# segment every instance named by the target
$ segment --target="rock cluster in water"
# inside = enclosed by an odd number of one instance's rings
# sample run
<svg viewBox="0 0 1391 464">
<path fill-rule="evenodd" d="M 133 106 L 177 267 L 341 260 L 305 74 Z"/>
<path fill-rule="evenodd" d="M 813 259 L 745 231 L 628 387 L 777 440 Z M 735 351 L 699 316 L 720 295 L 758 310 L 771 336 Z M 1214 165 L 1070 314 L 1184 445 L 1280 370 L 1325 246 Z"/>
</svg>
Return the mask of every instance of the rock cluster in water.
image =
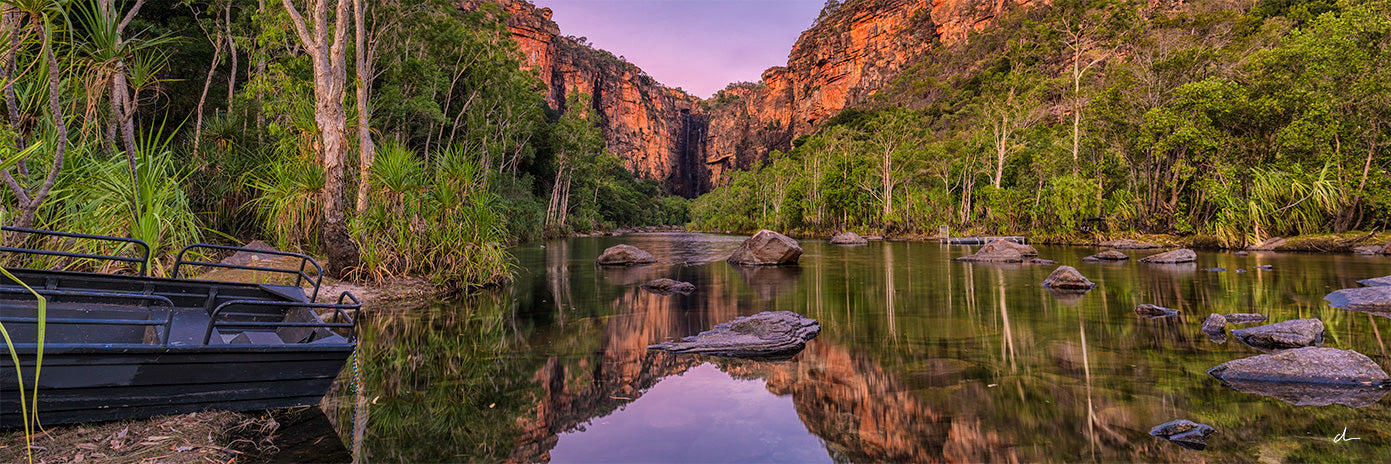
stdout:
<svg viewBox="0 0 1391 464">
<path fill-rule="evenodd" d="M 625 244 L 621 244 L 605 249 L 596 261 L 600 265 L 631 265 L 650 264 L 656 262 L 656 259 L 649 253 L 637 247 Z"/>
<path fill-rule="evenodd" d="M 1183 248 L 1148 256 L 1139 260 L 1141 263 L 1162 264 L 1172 264 L 1192 262 L 1196 260 L 1196 253 L 1190 249 Z"/>
<path fill-rule="evenodd" d="M 1264 350 L 1276 350 L 1314 346 L 1322 343 L 1325 330 L 1324 324 L 1318 319 L 1299 319 L 1231 331 L 1232 335 L 1247 345 Z"/>
<path fill-rule="evenodd" d="M 796 264 L 804 251 L 796 241 L 782 234 L 769 230 L 761 230 L 745 241 L 741 245 L 731 256 L 727 258 L 727 262 L 737 265 L 773 265 Z"/>
<path fill-rule="evenodd" d="M 674 353 L 690 353 L 749 358 L 781 358 L 790 357 L 801 351 L 807 342 L 819 335 L 820 327 L 816 320 L 803 317 L 796 313 L 788 311 L 763 312 L 724 323 L 697 335 L 650 346 L 649 349 L 659 349 Z"/>
<path fill-rule="evenodd" d="M 1216 431 L 1213 427 L 1188 420 L 1175 420 L 1154 427 L 1149 433 L 1153 436 L 1162 438 L 1189 449 L 1202 450 L 1206 447 L 1206 440 Z"/>
<path fill-rule="evenodd" d="M 863 245 L 868 243 L 869 240 L 853 232 L 843 232 L 838 234 L 837 234 L 830 239 L 830 244 L 841 245 Z"/>
<path fill-rule="evenodd" d="M 696 287 L 692 284 L 688 282 L 682 282 L 667 278 L 660 278 L 648 282 L 642 285 L 643 288 L 656 293 L 663 294 L 670 294 L 674 293 L 689 294 L 695 291 Z"/>
</svg>

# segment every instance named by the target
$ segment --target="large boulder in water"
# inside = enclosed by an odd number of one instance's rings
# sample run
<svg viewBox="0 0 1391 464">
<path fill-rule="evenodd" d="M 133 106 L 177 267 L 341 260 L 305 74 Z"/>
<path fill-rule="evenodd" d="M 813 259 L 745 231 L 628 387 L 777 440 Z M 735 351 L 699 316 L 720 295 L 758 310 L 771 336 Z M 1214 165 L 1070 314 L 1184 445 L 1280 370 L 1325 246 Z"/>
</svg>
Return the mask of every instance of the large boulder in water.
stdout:
<svg viewBox="0 0 1391 464">
<path fill-rule="evenodd" d="M 1215 430 L 1213 427 L 1187 420 L 1177 420 L 1156 426 L 1150 431 L 1150 435 L 1168 440 L 1183 447 L 1196 450 L 1203 450 L 1206 445 L 1206 441 Z"/>
<path fill-rule="evenodd" d="M 836 245 L 863 245 L 868 243 L 867 239 L 853 232 L 843 232 L 838 234 L 837 234 L 830 239 L 830 243 Z"/>
<path fill-rule="evenodd" d="M 1317 347 L 1304 347 L 1230 361 L 1208 370 L 1209 374 L 1236 390 L 1275 398 L 1292 404 L 1321 406 L 1341 404 L 1356 408 L 1368 406 L 1380 400 L 1388 392 L 1381 387 L 1388 379 L 1387 373 L 1368 357 L 1354 351 Z"/>
<path fill-rule="evenodd" d="M 782 234 L 769 230 L 761 230 L 744 242 L 727 260 L 730 264 L 741 265 L 773 265 L 796 264 L 803 251 L 796 241 Z"/>
<path fill-rule="evenodd" d="M 1388 375 L 1382 368 L 1366 356 L 1354 351 L 1319 347 L 1303 347 L 1229 361 L 1208 370 L 1209 374 L 1221 381 L 1276 382 L 1358 386 L 1371 386 L 1380 385 L 1388 380 Z"/>
<path fill-rule="evenodd" d="M 1043 286 L 1055 289 L 1077 291 L 1085 291 L 1093 288 L 1097 285 L 1089 280 L 1073 267 L 1064 265 L 1059 267 L 1048 276 L 1042 284 Z"/>
<path fill-rule="evenodd" d="M 1190 249 L 1183 248 L 1148 256 L 1139 260 L 1139 262 L 1157 264 L 1172 264 L 1194 262 L 1196 259 L 1196 253 Z"/>
<path fill-rule="evenodd" d="M 650 253 L 631 245 L 622 244 L 605 249 L 601 255 L 596 261 L 600 265 L 631 265 L 650 264 L 657 261 Z"/>
<path fill-rule="evenodd" d="M 785 358 L 793 356 L 805 347 L 806 342 L 816 337 L 820 330 L 818 322 L 789 311 L 763 312 L 717 325 L 712 329 L 690 337 L 649 346 L 648 349 L 659 349 L 674 353 L 690 353 L 749 358 Z"/>
<path fill-rule="evenodd" d="M 1275 350 L 1314 346 L 1322 343 L 1325 330 L 1324 324 L 1318 319 L 1297 319 L 1271 324 L 1241 329 L 1232 331 L 1232 335 L 1247 345 L 1260 349 Z"/>
<path fill-rule="evenodd" d="M 1108 262 L 1128 260 L 1130 258 L 1123 253 L 1115 250 L 1108 250 L 1090 256 L 1084 257 L 1081 261 L 1088 262 Z"/>
</svg>

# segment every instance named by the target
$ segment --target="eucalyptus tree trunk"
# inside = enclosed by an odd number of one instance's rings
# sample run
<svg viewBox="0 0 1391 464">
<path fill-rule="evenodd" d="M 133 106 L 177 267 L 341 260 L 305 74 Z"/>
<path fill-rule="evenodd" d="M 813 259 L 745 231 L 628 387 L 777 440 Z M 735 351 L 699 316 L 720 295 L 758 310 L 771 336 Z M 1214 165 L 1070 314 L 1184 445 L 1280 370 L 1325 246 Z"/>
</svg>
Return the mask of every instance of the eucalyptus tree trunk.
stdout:
<svg viewBox="0 0 1391 464">
<path fill-rule="evenodd" d="M 332 25 L 329 19 L 330 0 L 313 0 L 311 13 L 312 31 L 291 0 L 281 0 L 293 22 L 298 38 L 310 56 L 313 66 L 315 97 L 315 118 L 320 134 L 321 161 L 326 178 L 322 192 L 322 221 L 321 239 L 328 258 L 326 273 L 341 277 L 351 268 L 357 265 L 360 257 L 358 248 L 349 235 L 346 225 L 344 197 L 345 177 L 345 163 L 349 149 L 346 126 L 346 111 L 344 105 L 347 78 L 345 56 L 349 15 L 349 0 L 337 0 Z"/>
<path fill-rule="evenodd" d="M 365 18 L 365 6 L 363 0 L 353 0 L 353 8 L 355 28 L 355 65 L 357 81 L 356 86 L 356 108 L 358 115 L 357 129 L 360 160 L 358 185 L 355 209 L 359 212 L 365 211 L 368 205 L 368 195 L 370 188 L 370 172 L 375 158 L 375 147 L 371 136 L 368 98 L 373 74 L 372 63 L 374 58 L 367 48 Z"/>
</svg>

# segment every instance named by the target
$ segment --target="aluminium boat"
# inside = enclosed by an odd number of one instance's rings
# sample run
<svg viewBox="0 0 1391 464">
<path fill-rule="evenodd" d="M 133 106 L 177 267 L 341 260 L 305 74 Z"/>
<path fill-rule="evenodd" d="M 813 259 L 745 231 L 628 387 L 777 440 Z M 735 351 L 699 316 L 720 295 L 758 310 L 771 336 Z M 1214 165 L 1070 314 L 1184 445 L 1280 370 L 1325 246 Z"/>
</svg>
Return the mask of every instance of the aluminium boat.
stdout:
<svg viewBox="0 0 1391 464">
<path fill-rule="evenodd" d="M 127 419 L 216 409 L 240 411 L 283 408 L 318 404 L 356 348 L 356 319 L 362 302 L 346 291 L 329 303 L 317 301 L 323 268 L 311 258 L 301 254 L 204 244 L 190 245 L 181 250 L 168 278 L 148 276 L 149 246 L 133 239 L 5 227 L 8 233 L 25 234 L 26 242 L 61 246 L 87 240 L 116 244 L 137 252 L 105 255 L 52 250 L 41 246 L 0 247 L 2 251 L 23 262 L 93 260 L 139 271 L 134 275 L 15 267 L 5 269 L 46 299 L 41 364 L 38 302 L 28 288 L 0 275 L 0 320 L 10 337 L 0 345 L 0 428 L 22 426 L 18 373 L 23 375 L 26 395 L 32 395 L 37 370 L 37 416 L 43 425 Z M 179 278 L 179 273 L 189 266 L 242 269 L 294 278 L 292 284 L 243 283 Z M 298 258 L 299 270 L 204 261 L 201 255 L 230 251 Z M 19 366 L 10 358 L 10 348 L 19 356 Z"/>
</svg>

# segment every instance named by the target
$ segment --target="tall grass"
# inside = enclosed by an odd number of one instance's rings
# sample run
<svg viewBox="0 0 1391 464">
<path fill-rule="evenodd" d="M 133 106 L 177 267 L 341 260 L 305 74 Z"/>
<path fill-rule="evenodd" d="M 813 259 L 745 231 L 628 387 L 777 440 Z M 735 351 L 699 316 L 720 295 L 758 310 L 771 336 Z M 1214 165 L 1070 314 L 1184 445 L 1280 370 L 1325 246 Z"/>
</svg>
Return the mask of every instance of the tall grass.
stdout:
<svg viewBox="0 0 1391 464">
<path fill-rule="evenodd" d="M 29 462 L 33 463 L 33 452 L 32 439 L 34 435 L 34 430 L 40 426 L 38 418 L 38 383 L 42 366 L 46 329 L 46 299 L 4 268 L 0 268 L 0 273 L 12 281 L 22 286 L 36 298 L 37 319 L 35 364 L 33 382 L 33 387 L 27 390 L 23 377 L 19 355 L 14 342 L 5 326 L 0 323 L 0 334 L 6 342 L 9 354 L 14 365 L 19 394 L 21 411 L 21 419 L 25 433 L 26 454 Z"/>
<path fill-rule="evenodd" d="M 448 150 L 438 153 L 429 165 L 414 151 L 394 143 L 383 143 L 372 171 L 373 201 L 368 209 L 353 220 L 352 227 L 362 246 L 363 265 L 359 270 L 361 277 L 379 281 L 402 275 L 427 275 L 435 285 L 446 290 L 457 290 L 505 283 L 510 277 L 513 263 L 503 246 L 508 239 L 508 220 L 503 214 L 502 199 L 486 186 L 484 171 L 476 158 L 461 150 Z"/>
</svg>

